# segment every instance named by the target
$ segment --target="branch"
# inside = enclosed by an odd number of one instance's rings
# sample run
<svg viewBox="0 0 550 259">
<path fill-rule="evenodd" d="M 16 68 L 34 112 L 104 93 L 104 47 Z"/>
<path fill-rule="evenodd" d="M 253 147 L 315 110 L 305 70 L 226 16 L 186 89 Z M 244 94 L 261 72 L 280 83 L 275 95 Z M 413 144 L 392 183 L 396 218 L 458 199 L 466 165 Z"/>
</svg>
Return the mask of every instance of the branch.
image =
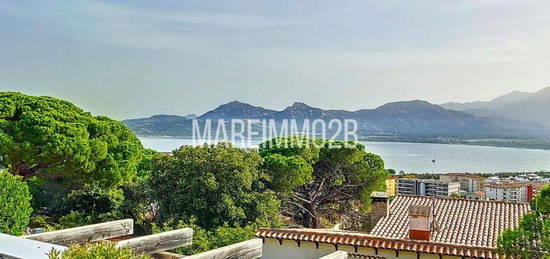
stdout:
<svg viewBox="0 0 550 259">
<path fill-rule="evenodd" d="M 312 202 L 312 201 L 305 198 L 299 195 L 299 193 L 293 193 L 293 198 L 295 198 L 300 201 L 302 202 L 311 204 Z"/>
<path fill-rule="evenodd" d="M 289 200 L 288 202 L 302 210 L 307 212 L 312 218 L 316 218 L 311 212 L 300 204 L 297 203 Z"/>
</svg>

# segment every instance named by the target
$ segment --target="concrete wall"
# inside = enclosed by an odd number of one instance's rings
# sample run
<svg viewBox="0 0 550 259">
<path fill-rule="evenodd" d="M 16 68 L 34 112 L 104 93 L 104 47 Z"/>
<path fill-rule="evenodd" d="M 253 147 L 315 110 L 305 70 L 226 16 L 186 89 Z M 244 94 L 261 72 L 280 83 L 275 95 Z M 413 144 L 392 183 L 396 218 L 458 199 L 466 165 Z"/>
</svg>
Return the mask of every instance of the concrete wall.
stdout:
<svg viewBox="0 0 550 259">
<path fill-rule="evenodd" d="M 396 179 L 392 178 L 386 180 L 386 192 L 391 196 L 395 196 L 397 193 L 397 183 Z"/>
<path fill-rule="evenodd" d="M 310 242 L 301 242 L 299 247 L 295 241 L 285 240 L 282 241 L 282 246 L 277 239 L 265 239 L 263 246 L 263 254 L 262 259 L 315 259 L 337 251 L 334 245 L 320 243 L 318 249 L 314 243 Z M 418 255 L 414 252 L 399 251 L 398 256 L 396 256 L 395 250 L 378 249 L 378 255 L 373 248 L 358 247 L 357 253 L 359 254 L 384 257 L 388 259 L 416 259 Z M 351 254 L 356 253 L 354 247 L 350 246 L 338 246 L 338 251 L 345 251 Z M 426 254 L 420 253 L 420 259 L 439 259 L 439 255 L 431 254 Z M 442 259 L 459 259 L 462 257 L 447 256 L 443 256 Z M 355 258 L 350 256 L 349 258 Z"/>
<path fill-rule="evenodd" d="M 491 200 L 507 201 L 516 202 L 528 202 L 528 195 L 527 186 L 525 186 L 514 188 L 497 188 L 485 186 L 486 197 Z M 511 193 L 514 192 L 514 194 Z"/>
</svg>

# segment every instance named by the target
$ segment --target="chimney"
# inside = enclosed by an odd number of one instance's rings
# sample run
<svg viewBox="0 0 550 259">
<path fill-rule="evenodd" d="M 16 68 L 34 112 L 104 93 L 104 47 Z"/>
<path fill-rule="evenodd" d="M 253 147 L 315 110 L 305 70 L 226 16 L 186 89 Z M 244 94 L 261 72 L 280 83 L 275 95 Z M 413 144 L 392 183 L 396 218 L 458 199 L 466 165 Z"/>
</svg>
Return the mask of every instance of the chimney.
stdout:
<svg viewBox="0 0 550 259">
<path fill-rule="evenodd" d="M 372 192 L 370 198 L 371 196 L 371 204 L 370 223 L 371 227 L 374 227 L 379 220 L 383 217 L 388 215 L 389 213 L 388 206 L 389 208 L 389 194 L 385 192 Z"/>
<path fill-rule="evenodd" d="M 432 209 L 428 206 L 424 206 L 410 205 L 409 210 L 409 217 L 410 221 L 409 232 L 409 238 L 416 240 L 424 240 L 429 241 L 431 236 Z"/>
</svg>

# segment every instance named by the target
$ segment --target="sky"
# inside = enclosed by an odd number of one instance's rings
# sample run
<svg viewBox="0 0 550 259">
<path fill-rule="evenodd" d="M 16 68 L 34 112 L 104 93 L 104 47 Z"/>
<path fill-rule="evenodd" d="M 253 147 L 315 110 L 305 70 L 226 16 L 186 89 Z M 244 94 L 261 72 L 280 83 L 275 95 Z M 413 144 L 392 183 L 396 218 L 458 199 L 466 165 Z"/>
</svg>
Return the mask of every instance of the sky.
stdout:
<svg viewBox="0 0 550 259">
<path fill-rule="evenodd" d="M 68 100 L 93 113 L 122 119 L 164 114 L 201 114 L 221 104 L 236 100 L 267 108 L 281 110 L 295 102 L 303 102 L 319 108 L 353 110 L 376 107 L 388 102 L 419 99 L 433 102 L 488 100 L 511 91 L 535 91 L 550 85 L 550 1 L 471 0 L 467 1 L 445 0 L 385 1 L 321 1 L 299 0 L 256 1 L 164 0 L 149 1 L 129 0 L 110 1 L 72 0 L 0 0 L 0 91 L 15 91 L 33 95 L 48 95 Z"/>
</svg>

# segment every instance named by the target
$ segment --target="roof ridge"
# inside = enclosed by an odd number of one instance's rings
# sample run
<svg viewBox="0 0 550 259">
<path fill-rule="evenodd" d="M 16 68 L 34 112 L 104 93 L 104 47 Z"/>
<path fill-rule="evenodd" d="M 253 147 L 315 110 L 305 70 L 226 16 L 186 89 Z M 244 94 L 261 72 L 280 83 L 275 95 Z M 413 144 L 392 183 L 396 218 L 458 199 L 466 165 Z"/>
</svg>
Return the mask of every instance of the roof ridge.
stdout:
<svg viewBox="0 0 550 259">
<path fill-rule="evenodd" d="M 432 244 L 447 245 L 456 247 L 467 248 L 478 248 L 496 250 L 495 247 L 486 246 L 472 245 L 452 243 L 433 241 L 419 240 L 409 239 L 395 238 L 391 238 L 380 236 L 372 235 L 368 233 L 364 232 L 355 231 L 337 230 L 341 232 L 333 232 L 336 230 L 326 229 L 322 229 L 298 228 L 294 229 L 284 228 L 275 228 L 261 227 L 255 235 L 261 237 L 260 231 L 273 231 L 290 232 L 294 232 L 302 234 L 326 234 L 344 236 L 348 236 L 369 238 L 390 241 L 409 242 L 423 244 Z"/>
<path fill-rule="evenodd" d="M 473 202 L 477 202 L 496 203 L 512 204 L 523 205 L 530 205 L 530 203 L 526 202 L 514 202 L 510 201 L 490 200 L 482 200 L 472 199 L 462 198 L 442 197 L 437 197 L 437 196 L 434 198 L 438 199 L 443 200 L 453 200 Z M 431 199 L 435 196 L 412 195 L 408 194 L 399 194 L 395 196 L 394 200 L 400 197 L 407 197 L 418 198 Z"/>
<path fill-rule="evenodd" d="M 349 233 L 336 233 L 329 230 L 324 231 L 315 229 L 293 229 L 261 228 L 254 236 L 264 239 L 268 238 L 281 240 L 290 240 L 298 242 L 302 241 L 306 242 L 332 244 L 335 245 L 345 245 L 355 247 L 366 247 L 395 250 L 408 251 L 433 254 L 433 253 L 445 255 L 480 258 L 499 258 L 496 248 L 487 246 L 447 243 L 432 241 L 426 241 L 396 238 L 379 237 L 366 234 L 359 235 L 355 232 Z"/>
</svg>

